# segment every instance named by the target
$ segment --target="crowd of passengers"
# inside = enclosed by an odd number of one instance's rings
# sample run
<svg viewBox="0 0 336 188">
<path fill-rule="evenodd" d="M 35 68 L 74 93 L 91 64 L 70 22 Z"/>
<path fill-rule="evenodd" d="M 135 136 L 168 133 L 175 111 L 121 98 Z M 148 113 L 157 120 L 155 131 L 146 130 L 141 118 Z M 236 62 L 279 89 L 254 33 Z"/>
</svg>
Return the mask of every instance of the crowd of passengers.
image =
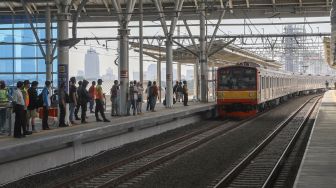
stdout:
<svg viewBox="0 0 336 188">
<path fill-rule="evenodd" d="M 97 122 L 111 122 L 105 115 L 106 101 L 105 94 L 102 87 L 103 79 L 93 81 L 88 89 L 89 81 L 83 80 L 77 82 L 75 77 L 71 77 L 69 83 L 69 93 L 65 87 L 65 83 L 61 83 L 58 92 L 56 89 L 52 96 L 51 81 L 46 81 L 41 93 L 39 95 L 37 90 L 39 83 L 36 81 L 31 82 L 28 80 L 17 82 L 15 90 L 11 96 L 8 89 L 4 81 L 0 81 L 0 107 L 12 100 L 13 112 L 15 113 L 14 134 L 14 138 L 22 138 L 36 132 L 35 123 L 35 119 L 38 115 L 38 109 L 42 107 L 42 130 L 49 130 L 48 120 L 49 112 L 53 102 L 57 101 L 59 109 L 59 127 L 64 127 L 79 124 L 76 120 L 80 120 L 82 124 L 88 123 L 86 114 L 88 105 L 90 113 L 94 113 Z M 134 80 L 129 83 L 127 94 L 127 115 L 139 115 L 143 114 L 142 109 L 143 98 L 145 93 L 147 97 L 147 104 L 146 111 L 150 111 L 155 112 L 155 108 L 159 94 L 159 87 L 155 81 L 149 81 L 145 91 L 141 82 Z M 120 86 L 118 80 L 114 80 L 114 84 L 110 90 L 111 110 L 111 116 L 119 116 L 120 92 Z M 185 106 L 188 106 L 188 89 L 186 81 L 182 82 L 177 81 L 173 88 L 174 98 L 174 103 L 182 101 Z M 2 108 L 0 111 L 0 127 L 4 127 L 6 120 L 6 108 Z M 69 123 L 66 123 L 65 118 L 67 110 L 69 114 Z M 66 107 L 69 103 L 69 108 Z M 163 102 L 165 106 L 165 99 Z"/>
</svg>

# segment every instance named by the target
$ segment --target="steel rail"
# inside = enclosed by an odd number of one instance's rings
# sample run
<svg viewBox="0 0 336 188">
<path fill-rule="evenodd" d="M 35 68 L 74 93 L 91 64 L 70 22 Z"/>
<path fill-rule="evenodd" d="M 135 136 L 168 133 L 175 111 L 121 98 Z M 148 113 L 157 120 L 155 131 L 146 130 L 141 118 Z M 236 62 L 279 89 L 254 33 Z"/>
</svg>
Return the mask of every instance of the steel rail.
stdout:
<svg viewBox="0 0 336 188">
<path fill-rule="evenodd" d="M 262 188 L 271 187 L 272 184 L 278 175 L 279 171 L 281 170 L 281 166 L 287 157 L 288 157 L 295 145 L 297 140 L 299 137 L 303 129 L 305 124 L 306 124 L 317 105 L 319 101 L 320 101 L 322 97 L 321 97 L 317 100 L 316 100 L 314 105 L 309 109 L 309 113 L 306 114 L 304 120 L 300 125 L 300 126 L 297 130 L 281 156 L 269 175 L 263 185 Z"/>
<path fill-rule="evenodd" d="M 55 186 L 53 187 L 65 187 L 70 184 L 74 183 L 80 180 L 89 178 L 93 176 L 93 175 L 97 175 L 105 172 L 111 169 L 116 168 L 125 164 L 143 157 L 143 156 L 148 155 L 155 152 L 173 145 L 187 139 L 206 131 L 210 130 L 217 127 L 227 123 L 230 121 L 226 120 L 220 125 L 218 125 L 207 127 L 203 129 L 194 131 L 194 132 L 188 134 L 162 144 L 133 155 L 131 156 L 116 162 L 112 164 L 107 165 L 98 169 L 93 172 L 89 172 L 74 178 L 68 181 L 62 183 Z"/>
<path fill-rule="evenodd" d="M 223 178 L 213 187 L 215 188 L 219 188 L 226 187 L 241 173 L 262 150 L 276 137 L 287 124 L 289 124 L 294 117 L 312 100 L 317 97 L 321 97 L 320 94 L 319 96 L 315 96 L 308 100 L 303 104 L 296 110 L 288 116 L 285 120 L 278 124 L 277 128 L 265 139 L 254 149 L 237 165 Z"/>
<path fill-rule="evenodd" d="M 105 173 L 112 170 L 137 160 L 158 151 L 169 147 L 173 145 L 193 137 L 198 135 L 202 133 L 221 126 L 224 124 L 229 122 L 227 119 L 223 124 L 212 126 L 199 130 L 193 132 L 173 140 L 152 148 L 136 154 L 121 160 L 112 164 L 109 164 L 103 167 L 76 177 L 67 181 L 60 183 L 53 187 L 57 188 L 64 187 L 68 187 L 79 182 L 87 180 L 91 178 L 96 177 Z M 259 113 L 255 116 L 238 122 L 222 130 L 215 133 L 199 142 L 193 143 L 195 144 L 190 145 L 185 148 L 178 151 L 175 155 L 161 157 L 160 159 L 155 161 L 151 164 L 148 164 L 141 169 L 138 169 L 130 173 L 121 176 L 116 179 L 111 180 L 107 183 L 105 183 L 103 187 L 107 187 L 118 184 L 138 174 L 147 169 L 153 168 L 153 167 L 174 157 L 181 153 L 194 148 L 201 144 L 202 144 L 219 136 L 242 126 L 246 123 L 259 117 L 263 115 L 268 112 L 275 108 L 271 108 L 267 110 Z"/>
</svg>

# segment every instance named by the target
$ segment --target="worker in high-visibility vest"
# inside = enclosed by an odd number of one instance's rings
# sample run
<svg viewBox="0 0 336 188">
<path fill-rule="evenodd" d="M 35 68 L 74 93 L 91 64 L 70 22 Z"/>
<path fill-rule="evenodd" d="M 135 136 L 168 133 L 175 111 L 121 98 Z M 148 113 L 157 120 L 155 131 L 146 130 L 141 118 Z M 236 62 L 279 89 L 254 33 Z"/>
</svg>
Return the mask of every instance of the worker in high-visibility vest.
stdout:
<svg viewBox="0 0 336 188">
<path fill-rule="evenodd" d="M 7 107 L 9 102 L 9 98 L 8 89 L 7 89 L 4 81 L 0 81 L 0 132 L 5 132 L 5 126 L 7 114 Z"/>
</svg>

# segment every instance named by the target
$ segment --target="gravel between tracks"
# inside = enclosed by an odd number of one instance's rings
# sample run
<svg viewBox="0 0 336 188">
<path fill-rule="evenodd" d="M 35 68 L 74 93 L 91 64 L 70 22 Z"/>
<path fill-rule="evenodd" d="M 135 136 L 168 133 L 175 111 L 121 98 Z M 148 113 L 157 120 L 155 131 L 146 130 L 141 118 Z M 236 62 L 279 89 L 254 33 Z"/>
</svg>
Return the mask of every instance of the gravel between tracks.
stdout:
<svg viewBox="0 0 336 188">
<path fill-rule="evenodd" d="M 153 147 L 161 143 L 163 143 L 174 138 L 182 136 L 195 130 L 204 127 L 204 122 L 200 122 L 198 123 L 189 125 L 154 136 L 140 141 L 124 145 L 124 146 L 111 150 L 86 160 L 78 161 L 74 163 L 63 165 L 62 167 L 28 177 L 4 186 L 6 188 L 38 188 L 53 187 L 57 183 L 62 182 L 70 178 L 81 174 L 89 169 L 91 170 L 96 169 L 105 165 L 108 163 L 115 162 L 131 155 L 145 150 Z M 219 121 L 206 121 L 209 123 L 214 124 L 219 124 L 223 122 Z"/>
<path fill-rule="evenodd" d="M 259 118 L 251 122 L 250 126 L 245 126 L 215 139 L 204 145 L 172 161 L 151 175 L 145 178 L 141 181 L 133 185 L 132 187 L 161 188 L 192 188 L 203 188 L 213 184 L 213 181 L 227 171 L 242 158 L 249 151 L 261 141 L 270 131 L 274 129 L 276 125 L 282 121 L 291 113 L 312 96 L 313 95 L 298 98 L 294 98 L 283 104 L 277 108 Z"/>
</svg>

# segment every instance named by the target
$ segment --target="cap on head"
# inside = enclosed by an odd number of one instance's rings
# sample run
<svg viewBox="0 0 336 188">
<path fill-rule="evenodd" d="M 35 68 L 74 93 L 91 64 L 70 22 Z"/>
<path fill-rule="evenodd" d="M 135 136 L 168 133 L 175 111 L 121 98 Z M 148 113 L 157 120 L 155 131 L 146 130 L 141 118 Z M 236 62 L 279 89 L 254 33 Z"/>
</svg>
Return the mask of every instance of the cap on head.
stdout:
<svg viewBox="0 0 336 188">
<path fill-rule="evenodd" d="M 114 84 L 118 84 L 118 80 L 114 80 Z"/>
</svg>

